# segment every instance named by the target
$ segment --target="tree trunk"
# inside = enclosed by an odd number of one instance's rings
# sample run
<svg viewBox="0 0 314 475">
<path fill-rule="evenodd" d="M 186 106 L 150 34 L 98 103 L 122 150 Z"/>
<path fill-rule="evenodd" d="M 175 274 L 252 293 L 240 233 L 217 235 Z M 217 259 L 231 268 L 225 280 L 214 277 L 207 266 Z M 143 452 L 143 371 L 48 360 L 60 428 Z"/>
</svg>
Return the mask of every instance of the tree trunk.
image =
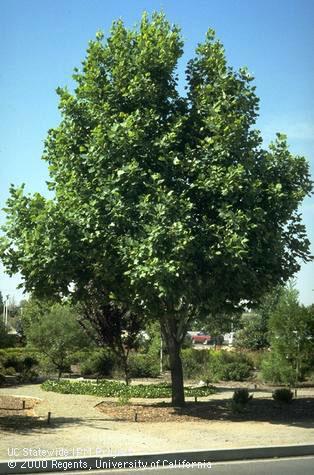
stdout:
<svg viewBox="0 0 314 475">
<path fill-rule="evenodd" d="M 129 385 L 131 378 L 130 379 L 130 374 L 128 360 L 128 354 L 123 353 L 122 358 L 122 364 L 124 371 L 124 376 L 126 385 Z"/>
<path fill-rule="evenodd" d="M 184 395 L 184 388 L 183 371 L 181 358 L 180 353 L 180 348 L 181 346 L 172 335 L 167 335 L 167 343 L 169 355 L 171 373 L 172 389 L 172 406 L 184 406 L 185 402 Z"/>
</svg>

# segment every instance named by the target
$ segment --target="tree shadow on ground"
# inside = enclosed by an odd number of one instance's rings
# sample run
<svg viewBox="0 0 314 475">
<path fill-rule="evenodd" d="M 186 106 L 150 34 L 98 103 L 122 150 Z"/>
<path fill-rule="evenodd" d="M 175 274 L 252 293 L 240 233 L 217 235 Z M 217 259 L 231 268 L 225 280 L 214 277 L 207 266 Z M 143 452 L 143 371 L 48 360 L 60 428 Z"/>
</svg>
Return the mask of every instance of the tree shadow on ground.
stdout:
<svg viewBox="0 0 314 475">
<path fill-rule="evenodd" d="M 121 406 L 114 403 L 104 402 L 97 408 L 111 420 L 118 421 L 134 421 L 134 414 L 138 422 L 193 422 L 203 420 L 203 421 L 244 422 L 268 422 L 272 424 L 280 424 L 305 428 L 314 428 L 314 398 L 309 398 L 303 397 L 293 400 L 291 404 L 280 403 L 268 398 L 258 398 L 250 400 L 245 406 L 234 409 L 230 398 L 214 399 L 206 401 L 192 402 L 187 402 L 184 407 L 173 408 L 169 403 L 132 404 Z"/>
<path fill-rule="evenodd" d="M 210 401 L 196 403 L 188 404 L 186 407 L 174 409 L 180 414 L 195 418 L 204 420 L 219 421 L 246 422 L 250 421 L 261 422 L 268 422 L 274 424 L 283 424 L 307 428 L 314 428 L 314 398 L 303 397 L 294 400 L 290 403 L 280 403 L 268 398 L 254 398 L 242 407 L 237 406 L 236 411 L 232 406 L 231 399 L 217 399 Z"/>
<path fill-rule="evenodd" d="M 95 429 L 110 430 L 109 428 L 104 426 L 103 423 L 108 423 L 108 419 L 100 418 L 93 418 L 61 417 L 52 417 L 50 423 L 47 422 L 47 418 L 44 419 L 39 417 L 25 416 L 5 416 L 0 418 L 0 432 L 12 433 L 20 435 L 26 435 L 30 433 L 48 434 L 57 429 L 63 428 L 69 428 L 80 425 L 82 428 L 87 426 Z"/>
</svg>

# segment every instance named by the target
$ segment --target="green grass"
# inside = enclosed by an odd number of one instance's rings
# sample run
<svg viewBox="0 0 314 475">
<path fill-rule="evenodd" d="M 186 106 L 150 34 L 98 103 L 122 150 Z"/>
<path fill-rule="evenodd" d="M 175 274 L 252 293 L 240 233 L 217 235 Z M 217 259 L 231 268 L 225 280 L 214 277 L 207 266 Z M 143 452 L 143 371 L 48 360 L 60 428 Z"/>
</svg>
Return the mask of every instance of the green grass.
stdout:
<svg viewBox="0 0 314 475">
<path fill-rule="evenodd" d="M 171 386 L 166 383 L 146 385 L 136 385 L 128 386 L 122 382 L 112 381 L 102 381 L 98 383 L 88 382 L 54 381 L 48 380 L 41 385 L 43 390 L 47 391 L 51 391 L 64 394 L 71 394 L 90 395 L 102 397 L 119 397 L 124 396 L 138 398 L 167 398 L 171 397 Z M 185 396 L 198 397 L 211 395 L 215 392 L 215 388 L 211 387 L 204 387 L 200 388 L 185 388 Z"/>
</svg>

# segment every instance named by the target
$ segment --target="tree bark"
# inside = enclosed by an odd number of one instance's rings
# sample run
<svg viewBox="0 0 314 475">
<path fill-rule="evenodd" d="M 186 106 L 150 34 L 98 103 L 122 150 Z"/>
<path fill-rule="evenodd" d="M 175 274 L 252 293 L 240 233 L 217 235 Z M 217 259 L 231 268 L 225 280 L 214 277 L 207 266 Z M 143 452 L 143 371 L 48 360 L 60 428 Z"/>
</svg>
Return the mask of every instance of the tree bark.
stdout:
<svg viewBox="0 0 314 475">
<path fill-rule="evenodd" d="M 180 353 L 181 343 L 177 342 L 176 338 L 171 334 L 167 333 L 165 337 L 168 349 L 169 355 L 171 373 L 172 389 L 172 406 L 184 406 L 185 402 L 184 393 L 184 388 L 183 371 L 181 358 Z"/>
<path fill-rule="evenodd" d="M 128 362 L 128 353 L 127 355 L 123 353 L 122 358 L 122 363 L 124 371 L 125 381 L 126 385 L 128 386 L 130 382 L 130 374 Z"/>
<path fill-rule="evenodd" d="M 172 406 L 184 406 L 185 402 L 184 393 L 184 387 L 183 372 L 182 363 L 180 355 L 180 346 L 175 342 L 177 344 L 169 345 L 169 355 L 171 372 L 172 386 Z"/>
</svg>

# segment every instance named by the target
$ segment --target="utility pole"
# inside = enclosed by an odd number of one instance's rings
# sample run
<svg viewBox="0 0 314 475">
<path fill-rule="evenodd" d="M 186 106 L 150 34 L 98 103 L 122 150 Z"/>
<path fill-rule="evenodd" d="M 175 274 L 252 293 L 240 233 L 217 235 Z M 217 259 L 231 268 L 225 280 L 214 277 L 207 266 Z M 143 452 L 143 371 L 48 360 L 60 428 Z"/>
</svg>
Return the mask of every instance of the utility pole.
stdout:
<svg viewBox="0 0 314 475">
<path fill-rule="evenodd" d="M 9 295 L 6 295 L 6 299 L 4 303 L 4 323 L 7 328 L 8 322 L 8 309 Z"/>
</svg>

